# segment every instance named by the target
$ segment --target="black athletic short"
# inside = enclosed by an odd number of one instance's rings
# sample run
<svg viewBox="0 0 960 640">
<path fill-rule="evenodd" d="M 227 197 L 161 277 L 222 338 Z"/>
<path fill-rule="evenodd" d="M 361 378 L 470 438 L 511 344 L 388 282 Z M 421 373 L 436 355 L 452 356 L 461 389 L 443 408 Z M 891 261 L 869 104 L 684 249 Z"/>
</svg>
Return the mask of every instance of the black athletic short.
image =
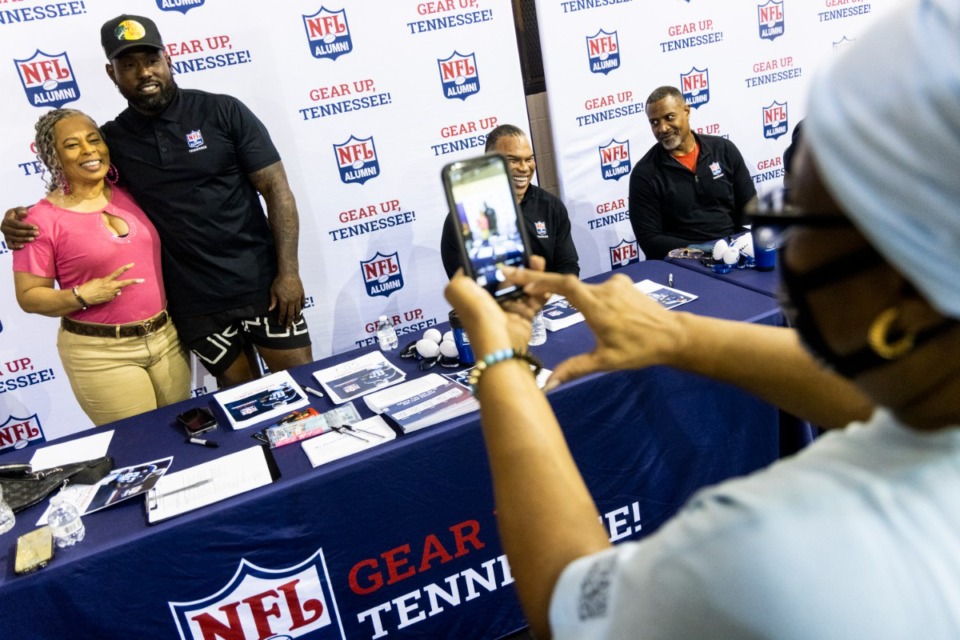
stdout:
<svg viewBox="0 0 960 640">
<path fill-rule="evenodd" d="M 205 315 L 178 319 L 176 325 L 182 343 L 196 354 L 206 369 L 214 376 L 221 376 L 243 351 L 248 344 L 278 350 L 296 349 L 310 346 L 311 342 L 307 325 L 303 316 L 289 327 L 279 324 L 279 308 L 268 312 L 264 305 L 249 305 L 242 307 Z"/>
</svg>

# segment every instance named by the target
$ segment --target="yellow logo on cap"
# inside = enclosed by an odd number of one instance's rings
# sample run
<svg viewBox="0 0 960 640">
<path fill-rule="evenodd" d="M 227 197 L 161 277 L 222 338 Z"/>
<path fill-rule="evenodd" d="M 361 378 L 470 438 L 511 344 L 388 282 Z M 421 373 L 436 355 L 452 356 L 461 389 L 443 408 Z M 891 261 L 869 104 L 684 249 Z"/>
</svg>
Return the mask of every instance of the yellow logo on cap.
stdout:
<svg viewBox="0 0 960 640">
<path fill-rule="evenodd" d="M 143 38 L 146 34 L 145 28 L 138 22 L 133 20 L 125 20 L 118 25 L 115 30 L 115 35 L 118 40 L 138 40 Z"/>
</svg>

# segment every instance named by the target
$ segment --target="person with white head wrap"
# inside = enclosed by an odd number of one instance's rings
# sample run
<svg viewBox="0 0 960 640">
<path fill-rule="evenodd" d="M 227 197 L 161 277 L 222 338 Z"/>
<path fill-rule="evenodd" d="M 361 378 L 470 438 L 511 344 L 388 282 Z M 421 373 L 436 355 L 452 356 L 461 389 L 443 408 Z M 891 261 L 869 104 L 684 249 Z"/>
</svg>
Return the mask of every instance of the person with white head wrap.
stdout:
<svg viewBox="0 0 960 640">
<path fill-rule="evenodd" d="M 530 270 L 504 271 L 534 301 L 552 293 L 563 295 L 583 313 L 596 338 L 594 349 L 557 365 L 549 385 L 598 371 L 666 364 L 734 383 L 803 417 L 850 423 L 823 436 L 795 456 L 754 474 L 699 491 L 676 516 L 643 540 L 612 546 L 547 402 L 521 359 L 489 356 L 521 350 L 530 334 L 522 306 L 507 313 L 470 279 L 455 276 L 445 292 L 469 335 L 478 360 L 490 361 L 475 384 L 495 492 L 500 535 L 523 608 L 538 638 L 719 638 L 955 640 L 960 637 L 960 357 L 960 82 L 960 0 L 905 0 L 880 20 L 816 80 L 790 186 L 789 201 L 775 210 L 758 210 L 753 224 L 785 228 L 779 264 L 799 329 L 746 325 L 662 310 L 619 275 L 599 285 Z M 835 366 L 834 372 L 818 365 L 818 358 Z"/>
<path fill-rule="evenodd" d="M 928 0 L 906 3 L 841 54 L 847 59 L 829 67 L 815 82 L 805 126 L 827 186 L 848 215 L 875 246 L 940 312 L 960 319 L 960 107 L 960 4 L 952 0 Z"/>
</svg>

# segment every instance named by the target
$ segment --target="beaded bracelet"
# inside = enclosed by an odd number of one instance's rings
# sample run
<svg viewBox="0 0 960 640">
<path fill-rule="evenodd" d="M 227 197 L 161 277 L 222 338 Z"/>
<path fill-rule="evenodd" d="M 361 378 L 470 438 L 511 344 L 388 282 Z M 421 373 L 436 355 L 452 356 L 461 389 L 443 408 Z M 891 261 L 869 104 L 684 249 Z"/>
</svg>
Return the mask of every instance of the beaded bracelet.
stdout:
<svg viewBox="0 0 960 640">
<path fill-rule="evenodd" d="M 79 292 L 79 286 L 74 286 L 71 290 L 76 300 L 81 306 L 82 310 L 87 310 L 89 307 L 88 303 L 82 298 Z"/>
<path fill-rule="evenodd" d="M 530 365 L 535 376 L 542 370 L 543 364 L 534 356 L 525 349 L 515 350 L 511 348 L 496 350 L 479 360 L 469 375 L 468 380 L 472 393 L 475 395 L 477 390 L 477 386 L 482 375 L 487 369 L 496 364 L 513 359 L 523 360 Z"/>
</svg>

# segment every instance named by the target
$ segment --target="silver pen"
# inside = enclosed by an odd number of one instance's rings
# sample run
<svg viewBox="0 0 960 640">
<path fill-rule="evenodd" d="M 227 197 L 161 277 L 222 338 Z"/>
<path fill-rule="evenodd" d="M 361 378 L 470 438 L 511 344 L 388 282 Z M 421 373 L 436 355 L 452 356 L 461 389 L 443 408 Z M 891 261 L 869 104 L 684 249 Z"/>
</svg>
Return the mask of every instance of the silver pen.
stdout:
<svg viewBox="0 0 960 640">
<path fill-rule="evenodd" d="M 154 499 L 160 499 L 191 489 L 213 482 L 213 478 L 208 478 L 185 486 L 162 493 L 157 494 L 154 488 Z"/>
</svg>

